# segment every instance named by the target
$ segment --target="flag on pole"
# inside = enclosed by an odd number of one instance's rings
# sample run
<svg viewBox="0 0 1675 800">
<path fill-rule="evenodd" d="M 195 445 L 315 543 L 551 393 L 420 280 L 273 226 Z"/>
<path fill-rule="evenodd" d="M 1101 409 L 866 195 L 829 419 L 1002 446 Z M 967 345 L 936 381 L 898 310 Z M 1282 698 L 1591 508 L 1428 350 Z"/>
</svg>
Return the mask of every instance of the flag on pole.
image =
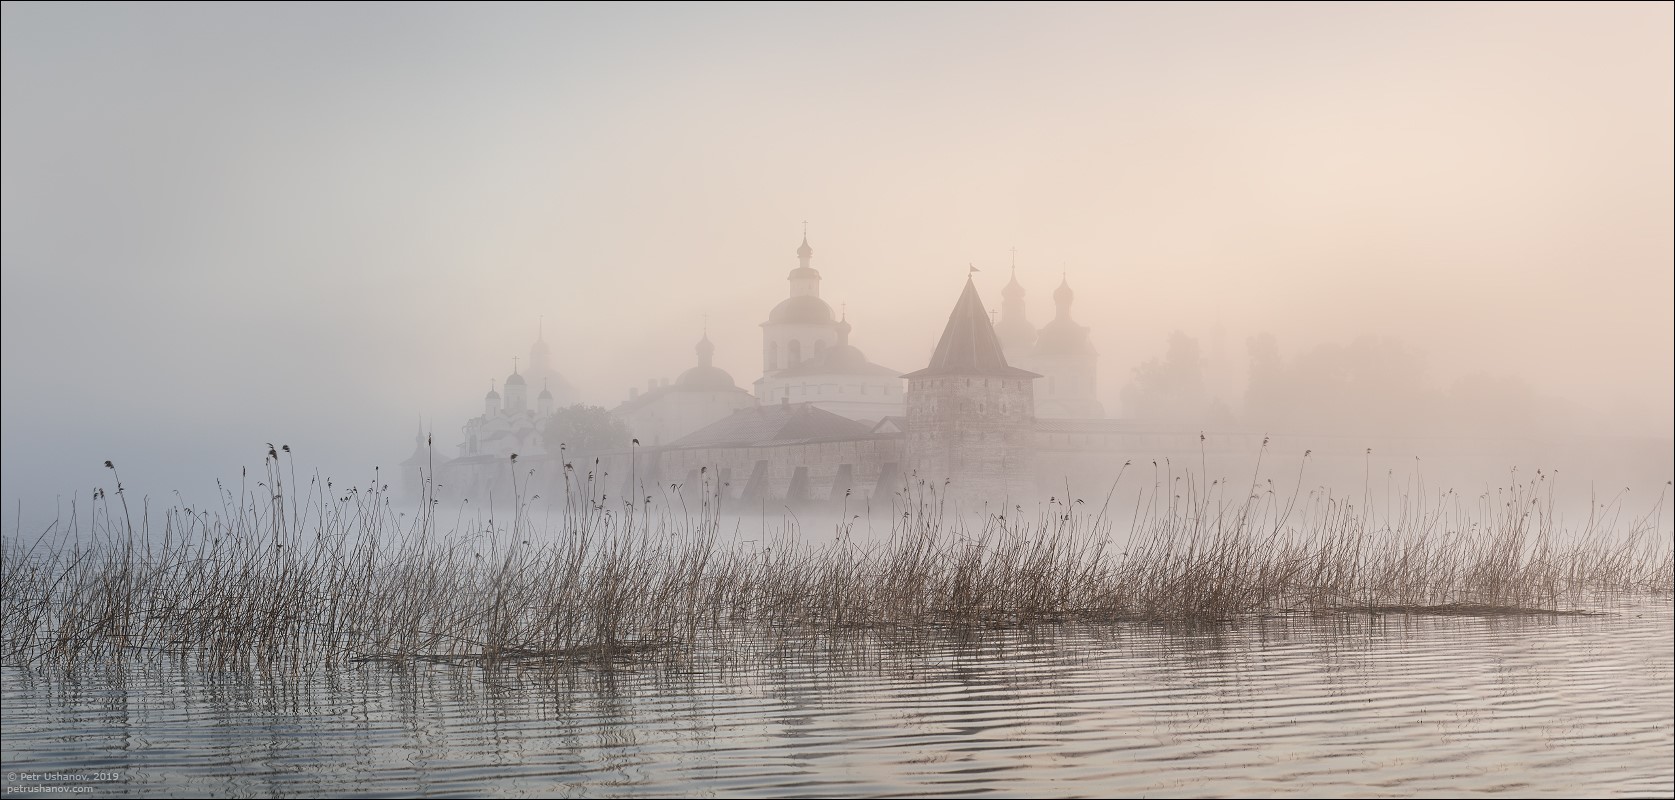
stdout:
<svg viewBox="0 0 1675 800">
<path fill-rule="evenodd" d="M 973 265 L 968 261 L 969 274 L 981 271 Z"/>
</svg>

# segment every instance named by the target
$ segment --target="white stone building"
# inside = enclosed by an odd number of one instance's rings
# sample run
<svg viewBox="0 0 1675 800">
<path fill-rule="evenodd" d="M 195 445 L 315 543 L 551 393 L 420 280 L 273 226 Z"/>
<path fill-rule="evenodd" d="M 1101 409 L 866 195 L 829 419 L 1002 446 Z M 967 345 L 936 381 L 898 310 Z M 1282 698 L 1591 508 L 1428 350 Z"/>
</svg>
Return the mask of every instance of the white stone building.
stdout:
<svg viewBox="0 0 1675 800">
<path fill-rule="evenodd" d="M 903 413 L 903 383 L 899 371 L 869 362 L 861 351 L 849 343 L 850 325 L 845 318 L 840 319 L 819 295 L 821 274 L 811 266 L 812 250 L 805 236 L 797 252 L 800 265 L 788 274 L 789 297 L 774 307 L 763 327 L 763 376 L 755 382 L 756 399 L 763 404 L 804 403 L 855 420 L 873 422 Z"/>
<path fill-rule="evenodd" d="M 730 415 L 733 411 L 756 405 L 755 397 L 737 385 L 727 372 L 713 365 L 714 346 L 705 333 L 696 346 L 698 363 L 681 374 L 674 382 L 649 387 L 644 394 L 631 390 L 629 399 L 612 410 L 612 414 L 623 421 L 632 436 L 648 447 L 667 444 Z"/>
<path fill-rule="evenodd" d="M 528 401 L 528 383 L 515 367 L 504 383 L 505 398 L 492 386 L 484 399 L 484 413 L 467 421 L 463 428 L 464 440 L 459 446 L 460 457 L 486 456 L 495 457 L 517 454 L 533 457 L 546 454 L 541 434 L 542 425 L 554 412 L 554 396 L 545 387 L 532 406 Z"/>
</svg>

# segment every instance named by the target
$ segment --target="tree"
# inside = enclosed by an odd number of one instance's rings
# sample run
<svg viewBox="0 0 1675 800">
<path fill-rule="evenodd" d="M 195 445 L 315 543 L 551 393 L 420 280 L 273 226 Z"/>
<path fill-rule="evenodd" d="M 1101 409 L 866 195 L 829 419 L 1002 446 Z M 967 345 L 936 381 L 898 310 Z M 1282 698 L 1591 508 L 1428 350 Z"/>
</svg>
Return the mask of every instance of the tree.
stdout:
<svg viewBox="0 0 1675 800">
<path fill-rule="evenodd" d="M 1125 413 L 1135 418 L 1175 422 L 1202 422 L 1208 409 L 1208 400 L 1204 377 L 1204 360 L 1197 340 L 1178 330 L 1170 335 L 1167 353 L 1163 359 L 1152 359 L 1136 368 L 1134 378 L 1123 391 Z"/>
<path fill-rule="evenodd" d="M 630 439 L 629 432 L 621 420 L 614 417 L 604 407 L 576 404 L 556 410 L 542 432 L 548 453 L 557 456 L 562 446 L 565 453 L 594 453 L 628 446 Z"/>
<path fill-rule="evenodd" d="M 1310 429 L 1321 431 L 1392 434 L 1411 434 L 1425 431 L 1435 418 L 1436 396 L 1427 388 L 1423 359 L 1397 339 L 1362 335 L 1347 345 L 1323 344 L 1299 355 L 1289 369 L 1287 396 L 1298 412 L 1293 419 L 1305 421 Z"/>
<path fill-rule="evenodd" d="M 1248 380 L 1244 401 L 1245 420 L 1256 428 L 1266 430 L 1283 424 L 1291 414 L 1286 398 L 1286 383 L 1288 378 L 1276 337 L 1272 333 L 1264 332 L 1247 339 L 1247 350 L 1249 359 Z"/>
</svg>

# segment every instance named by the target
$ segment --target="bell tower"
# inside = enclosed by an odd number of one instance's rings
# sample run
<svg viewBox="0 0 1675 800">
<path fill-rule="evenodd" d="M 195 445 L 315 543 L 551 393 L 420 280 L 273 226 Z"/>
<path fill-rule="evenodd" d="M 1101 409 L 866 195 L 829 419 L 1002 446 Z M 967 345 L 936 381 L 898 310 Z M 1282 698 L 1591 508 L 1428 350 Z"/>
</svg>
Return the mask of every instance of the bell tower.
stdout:
<svg viewBox="0 0 1675 800">
<path fill-rule="evenodd" d="M 1033 497 L 1032 437 L 1034 421 L 1034 380 L 1039 374 L 1008 365 L 995 330 L 972 281 L 968 279 L 927 368 L 907 374 L 906 415 L 906 461 L 918 476 L 939 487 L 945 483 L 950 494 L 964 501 L 1002 508 Z"/>
</svg>

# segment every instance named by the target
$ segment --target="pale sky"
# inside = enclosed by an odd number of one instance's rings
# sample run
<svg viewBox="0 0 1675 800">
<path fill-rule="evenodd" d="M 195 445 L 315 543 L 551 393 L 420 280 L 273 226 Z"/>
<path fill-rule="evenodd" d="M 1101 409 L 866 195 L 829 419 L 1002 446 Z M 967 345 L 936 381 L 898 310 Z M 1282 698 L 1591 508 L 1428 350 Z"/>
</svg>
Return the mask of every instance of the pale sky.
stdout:
<svg viewBox="0 0 1675 800">
<path fill-rule="evenodd" d="M 687 368 L 706 313 L 718 363 L 745 387 L 760 375 L 760 321 L 783 296 L 805 218 L 827 301 L 847 305 L 854 341 L 874 361 L 906 371 L 923 366 L 972 262 L 985 300 L 996 308 L 1013 246 L 1034 322 L 1051 318 L 1051 289 L 1067 273 L 1101 356 L 1101 400 L 1116 413 L 1121 386 L 1180 328 L 1207 344 L 1219 324 L 1234 355 L 1258 331 L 1274 332 L 1286 353 L 1371 333 L 1411 343 L 1440 384 L 1473 370 L 1515 375 L 1625 431 L 1668 437 L 1675 395 L 1671 5 L 757 5 L 681 6 L 7 5 L 3 13 L 3 502 L 44 503 L 101 482 L 107 457 L 144 493 L 203 488 L 259 462 L 266 442 L 291 443 L 301 463 L 366 473 L 406 457 L 420 415 L 450 449 L 489 385 L 526 353 L 541 315 L 560 369 L 590 402 L 614 406 L 631 386 Z"/>
</svg>

